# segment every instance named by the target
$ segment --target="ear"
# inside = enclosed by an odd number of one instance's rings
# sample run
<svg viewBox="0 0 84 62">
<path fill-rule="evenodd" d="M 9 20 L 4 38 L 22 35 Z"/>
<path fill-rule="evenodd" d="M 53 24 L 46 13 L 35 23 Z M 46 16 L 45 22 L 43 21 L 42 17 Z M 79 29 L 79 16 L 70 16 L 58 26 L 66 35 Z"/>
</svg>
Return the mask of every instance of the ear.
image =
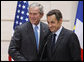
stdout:
<svg viewBox="0 0 84 62">
<path fill-rule="evenodd" d="M 42 13 L 41 15 L 41 19 L 43 17 L 44 13 Z"/>
<path fill-rule="evenodd" d="M 60 22 L 62 25 L 62 18 L 60 18 Z"/>
</svg>

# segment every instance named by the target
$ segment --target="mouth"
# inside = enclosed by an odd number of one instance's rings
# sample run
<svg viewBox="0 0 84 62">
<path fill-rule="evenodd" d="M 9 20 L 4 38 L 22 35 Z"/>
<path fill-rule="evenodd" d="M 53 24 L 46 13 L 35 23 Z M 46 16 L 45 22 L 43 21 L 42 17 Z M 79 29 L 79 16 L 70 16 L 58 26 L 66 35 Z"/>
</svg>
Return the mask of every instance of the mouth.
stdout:
<svg viewBox="0 0 84 62">
<path fill-rule="evenodd" d="M 49 28 L 52 33 L 54 30 L 53 28 Z"/>
<path fill-rule="evenodd" d="M 48 28 L 52 31 L 54 29 L 50 28 Z"/>
<path fill-rule="evenodd" d="M 38 20 L 34 19 L 30 19 L 32 22 L 36 22 Z"/>
<path fill-rule="evenodd" d="M 54 29 L 51 27 L 49 27 L 49 29 Z"/>
<path fill-rule="evenodd" d="M 35 20 L 37 19 L 31 18 L 31 20 Z"/>
</svg>

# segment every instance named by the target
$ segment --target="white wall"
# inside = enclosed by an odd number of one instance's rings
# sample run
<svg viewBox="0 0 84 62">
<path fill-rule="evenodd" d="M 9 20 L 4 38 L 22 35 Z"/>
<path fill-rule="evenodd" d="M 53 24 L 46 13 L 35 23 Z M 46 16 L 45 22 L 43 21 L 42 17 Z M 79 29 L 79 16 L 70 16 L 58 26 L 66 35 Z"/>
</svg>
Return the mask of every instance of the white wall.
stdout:
<svg viewBox="0 0 84 62">
<path fill-rule="evenodd" d="M 8 48 L 10 41 L 13 31 L 13 26 L 15 14 L 16 11 L 17 1 L 1 1 L 1 60 L 3 61 L 4 60 L 8 61 Z M 63 24 L 62 25 L 66 28 L 72 30 L 73 30 L 73 27 L 75 19 L 77 7 L 78 1 L 29 1 L 29 5 L 34 2 L 36 2 L 41 3 L 44 7 L 44 18 L 43 16 L 42 20 L 45 20 L 44 22 L 46 22 L 46 14 L 49 13 L 47 12 L 53 9 L 58 9 L 62 12 L 63 16 Z"/>
</svg>

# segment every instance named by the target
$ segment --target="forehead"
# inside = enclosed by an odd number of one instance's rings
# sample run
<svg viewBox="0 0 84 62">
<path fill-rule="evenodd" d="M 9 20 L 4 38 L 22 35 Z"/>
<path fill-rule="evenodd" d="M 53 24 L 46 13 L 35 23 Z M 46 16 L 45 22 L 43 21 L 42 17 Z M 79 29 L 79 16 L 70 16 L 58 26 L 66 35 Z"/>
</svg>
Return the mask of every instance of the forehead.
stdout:
<svg viewBox="0 0 84 62">
<path fill-rule="evenodd" d="M 39 11 L 39 8 L 37 7 L 30 7 L 29 10 L 29 12 L 35 11 Z"/>
<path fill-rule="evenodd" d="M 56 20 L 56 19 L 55 15 L 50 15 L 52 16 L 47 16 L 47 19 L 50 20 Z"/>
</svg>

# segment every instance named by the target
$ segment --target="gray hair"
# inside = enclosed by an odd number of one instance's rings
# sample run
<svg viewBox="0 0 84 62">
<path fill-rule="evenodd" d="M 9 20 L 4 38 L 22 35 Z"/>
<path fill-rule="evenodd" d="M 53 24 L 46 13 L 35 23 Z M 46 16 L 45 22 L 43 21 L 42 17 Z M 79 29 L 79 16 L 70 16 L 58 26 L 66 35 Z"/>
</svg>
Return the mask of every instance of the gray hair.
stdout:
<svg viewBox="0 0 84 62">
<path fill-rule="evenodd" d="M 29 8 L 32 7 L 38 7 L 40 11 L 40 14 L 43 14 L 44 13 L 43 8 L 43 6 L 41 4 L 37 3 L 32 3 L 29 7 Z"/>
</svg>

